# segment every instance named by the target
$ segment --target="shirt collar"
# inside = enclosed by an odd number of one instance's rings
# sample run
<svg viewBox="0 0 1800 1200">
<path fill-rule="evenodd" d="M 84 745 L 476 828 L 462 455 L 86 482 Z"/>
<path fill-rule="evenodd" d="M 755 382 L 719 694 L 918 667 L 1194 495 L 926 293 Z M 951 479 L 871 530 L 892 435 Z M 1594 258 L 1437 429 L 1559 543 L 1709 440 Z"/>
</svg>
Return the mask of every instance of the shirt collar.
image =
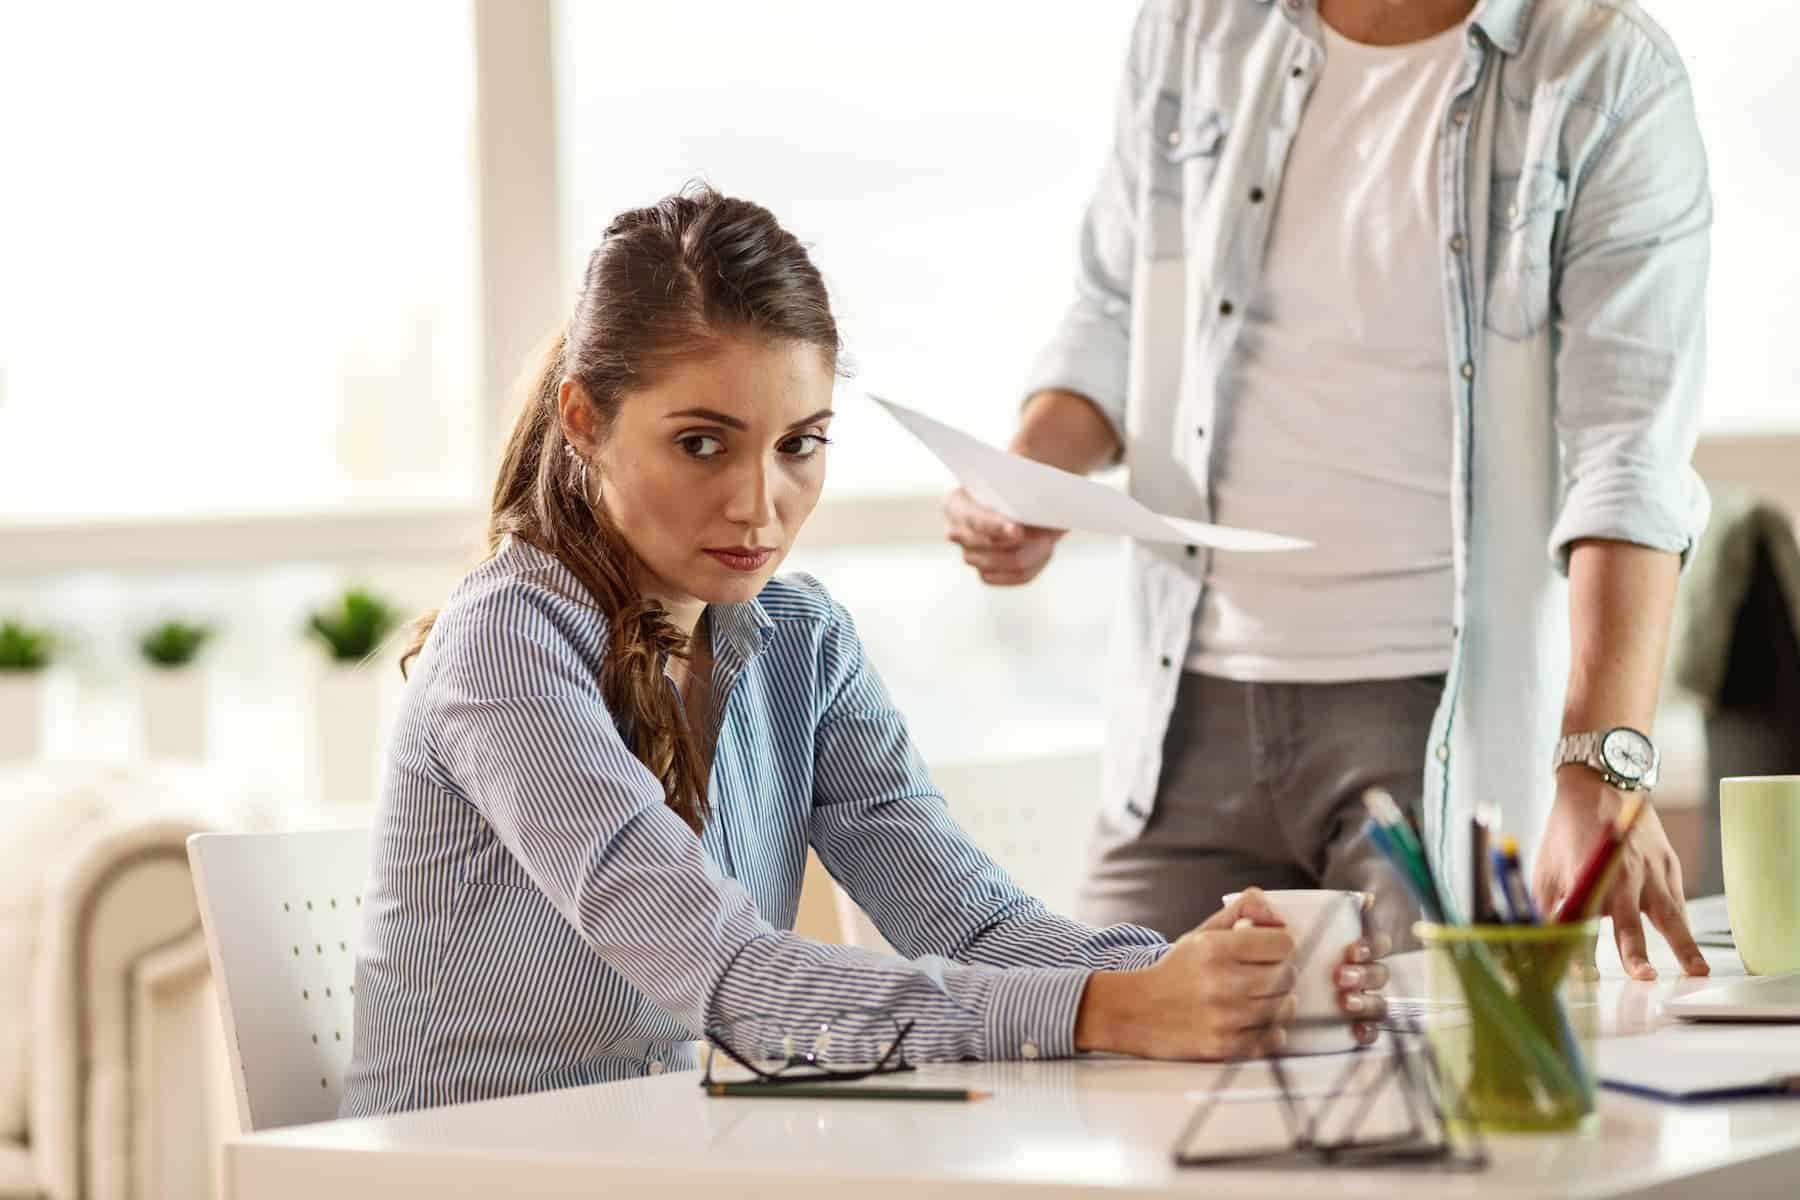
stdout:
<svg viewBox="0 0 1800 1200">
<path fill-rule="evenodd" d="M 1480 29 L 1497 48 L 1510 55 L 1516 55 L 1521 49 L 1535 0 L 1482 0 L 1476 6 L 1471 19 L 1472 26 Z"/>
<path fill-rule="evenodd" d="M 754 598 L 746 602 L 729 604 L 717 603 L 709 605 L 708 612 L 712 627 L 716 658 L 720 649 L 728 649 L 736 662 L 747 662 L 762 650 L 768 632 L 773 628 L 773 622 L 758 600 Z"/>
<path fill-rule="evenodd" d="M 1480 29 L 1495 47 L 1509 54 L 1517 54 L 1521 47 L 1535 0 L 1479 0 L 1470 19 L 1472 27 Z M 1317 0 L 1255 0 L 1260 4 L 1276 4 L 1291 20 L 1300 12 L 1315 9 Z"/>
<path fill-rule="evenodd" d="M 712 624 L 715 652 L 721 648 L 730 649 L 733 660 L 739 663 L 746 662 L 760 652 L 774 623 L 757 598 L 743 603 L 709 605 L 708 610 Z M 497 546 L 495 557 L 499 558 L 522 548 L 531 556 L 549 563 L 574 590 L 570 594 L 594 602 L 574 575 L 561 561 L 508 532 Z"/>
</svg>

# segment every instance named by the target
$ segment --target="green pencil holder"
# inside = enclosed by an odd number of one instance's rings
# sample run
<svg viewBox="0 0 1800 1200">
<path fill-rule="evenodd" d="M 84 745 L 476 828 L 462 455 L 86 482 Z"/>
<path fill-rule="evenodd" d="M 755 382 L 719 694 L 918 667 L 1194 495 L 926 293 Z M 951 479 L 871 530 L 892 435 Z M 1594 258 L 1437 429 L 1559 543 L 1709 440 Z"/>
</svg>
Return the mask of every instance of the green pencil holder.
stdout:
<svg viewBox="0 0 1800 1200">
<path fill-rule="evenodd" d="M 1588 1131 L 1596 1126 L 1594 1046 L 1599 1030 L 1598 984 L 1591 969 L 1599 920 L 1576 923 L 1533 926 L 1450 926 L 1420 921 L 1413 929 L 1426 949 L 1428 993 L 1436 1011 L 1427 1031 L 1436 1059 L 1448 1121 L 1457 1126 L 1492 1132 Z"/>
</svg>

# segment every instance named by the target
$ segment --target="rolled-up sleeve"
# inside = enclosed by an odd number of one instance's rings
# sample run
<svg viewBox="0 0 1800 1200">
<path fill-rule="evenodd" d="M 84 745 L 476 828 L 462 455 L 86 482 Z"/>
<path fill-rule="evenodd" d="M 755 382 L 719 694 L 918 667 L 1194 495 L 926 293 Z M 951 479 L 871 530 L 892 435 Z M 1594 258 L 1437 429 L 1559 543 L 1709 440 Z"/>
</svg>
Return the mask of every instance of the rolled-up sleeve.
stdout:
<svg viewBox="0 0 1800 1200">
<path fill-rule="evenodd" d="M 1690 464 L 1697 436 L 1704 372 L 1704 308 L 1712 212 L 1706 161 L 1686 77 L 1675 75 L 1651 84 L 1616 122 L 1580 177 L 1568 216 L 1558 289 L 1555 424 L 1561 448 L 1563 500 L 1548 544 L 1553 563 L 1566 574 L 1570 547 L 1581 539 L 1610 539 L 1686 555 L 1704 529 L 1709 511 L 1708 494 Z"/>
<path fill-rule="evenodd" d="M 1081 394 L 1091 400 L 1108 419 L 1123 446 L 1130 360 L 1131 294 L 1135 258 L 1138 183 L 1141 172 L 1142 139 L 1138 127 L 1154 40 L 1167 20 L 1162 0 L 1147 0 L 1137 18 L 1129 56 L 1116 103 L 1112 150 L 1086 209 L 1080 230 L 1076 297 L 1032 369 L 1025 395 L 1050 388 Z"/>
<path fill-rule="evenodd" d="M 449 774 L 537 887 L 584 942 L 649 1001 L 696 1035 L 711 1024 L 769 1016 L 796 1023 L 830 1019 L 848 1010 L 879 1010 L 913 1025 L 906 1052 L 918 1061 L 1013 1057 L 1030 1041 L 1045 1054 L 1072 1052 L 1070 1025 L 1087 973 L 1075 970 L 1015 972 L 928 956 L 912 961 L 811 941 L 767 923 L 742 885 L 719 870 L 694 832 L 665 804 L 660 783 L 625 746 L 580 652 L 568 608 L 529 584 L 510 583 L 461 606 L 433 633 L 436 685 L 443 697 L 435 724 L 439 754 Z"/>
</svg>

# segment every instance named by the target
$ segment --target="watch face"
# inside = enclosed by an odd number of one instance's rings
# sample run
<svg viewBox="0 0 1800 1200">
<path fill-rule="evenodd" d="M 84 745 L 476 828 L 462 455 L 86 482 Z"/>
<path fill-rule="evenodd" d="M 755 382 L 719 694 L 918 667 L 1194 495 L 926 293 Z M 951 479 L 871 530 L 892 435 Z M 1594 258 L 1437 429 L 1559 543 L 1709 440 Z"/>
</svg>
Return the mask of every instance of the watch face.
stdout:
<svg viewBox="0 0 1800 1200">
<path fill-rule="evenodd" d="M 1654 763 L 1654 750 L 1649 740 L 1638 731 L 1627 728 L 1616 728 L 1607 733 L 1600 744 L 1601 756 L 1609 771 L 1623 779 L 1642 780 L 1648 776 Z"/>
</svg>

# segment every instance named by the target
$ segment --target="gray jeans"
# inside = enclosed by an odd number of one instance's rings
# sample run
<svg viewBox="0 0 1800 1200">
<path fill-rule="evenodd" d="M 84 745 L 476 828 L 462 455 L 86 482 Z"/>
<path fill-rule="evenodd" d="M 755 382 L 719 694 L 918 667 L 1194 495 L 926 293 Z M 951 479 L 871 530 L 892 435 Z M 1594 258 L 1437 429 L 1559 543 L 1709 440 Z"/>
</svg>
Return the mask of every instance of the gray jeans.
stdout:
<svg viewBox="0 0 1800 1200">
<path fill-rule="evenodd" d="M 1093 839 L 1090 866 L 1077 903 L 1076 917 L 1094 925 L 1135 922 L 1175 939 L 1220 908 L 1222 895 L 1252 885 L 1264 888 L 1336 888 L 1374 892 L 1373 924 L 1407 947 L 1418 910 L 1362 831 L 1367 815 L 1361 797 L 1367 787 L 1385 787 L 1417 820 L 1430 724 L 1443 688 L 1443 676 L 1328 684 L 1249 684 L 1187 673 L 1182 677 L 1165 740 L 1155 808 L 1140 835 L 1127 834 L 1108 812 L 1101 815 Z"/>
</svg>

